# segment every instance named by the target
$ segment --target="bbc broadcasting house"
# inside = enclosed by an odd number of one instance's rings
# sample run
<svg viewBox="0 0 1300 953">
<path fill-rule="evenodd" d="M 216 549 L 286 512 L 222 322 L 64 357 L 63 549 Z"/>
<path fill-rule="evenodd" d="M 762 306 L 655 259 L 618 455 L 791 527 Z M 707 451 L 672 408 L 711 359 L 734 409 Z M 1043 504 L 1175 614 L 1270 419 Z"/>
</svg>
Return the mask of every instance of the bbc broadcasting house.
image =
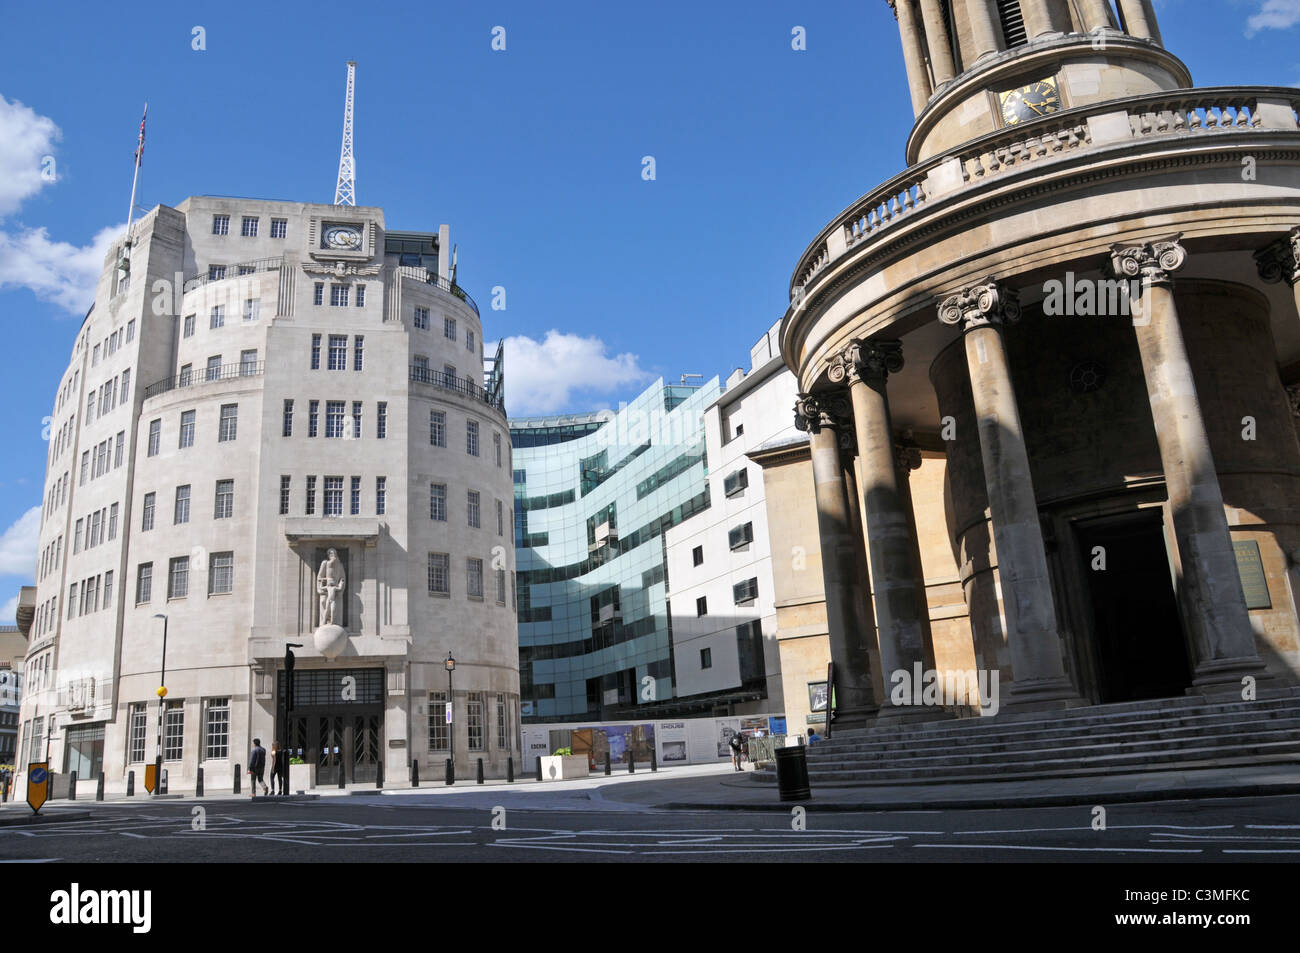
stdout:
<svg viewBox="0 0 1300 953">
<path fill-rule="evenodd" d="M 482 757 L 487 776 L 502 776 L 518 749 L 519 694 L 511 462 L 500 352 L 485 359 L 478 307 L 456 284 L 447 226 L 430 233 L 388 231 L 381 208 L 200 196 L 154 209 L 136 225 L 131 248 L 113 247 L 55 395 L 34 601 L 19 612 L 30 619 L 18 765 L 48 758 L 52 770 L 94 780 L 102 769 L 108 792 L 122 792 L 133 770 L 138 792 L 160 741 L 171 789 L 192 789 L 201 765 L 207 790 L 229 789 L 256 736 L 268 749 L 283 727 L 283 661 L 288 643 L 299 643 L 289 737 L 322 786 L 387 778 L 404 783 L 412 757 L 429 773 L 454 753 L 463 775 Z M 316 575 L 333 549 L 344 576 L 334 615 L 347 638 L 318 648 L 314 635 L 322 620 Z M 444 717 L 450 682 L 453 718 Z M 164 661 L 166 696 L 158 696 Z"/>
</svg>

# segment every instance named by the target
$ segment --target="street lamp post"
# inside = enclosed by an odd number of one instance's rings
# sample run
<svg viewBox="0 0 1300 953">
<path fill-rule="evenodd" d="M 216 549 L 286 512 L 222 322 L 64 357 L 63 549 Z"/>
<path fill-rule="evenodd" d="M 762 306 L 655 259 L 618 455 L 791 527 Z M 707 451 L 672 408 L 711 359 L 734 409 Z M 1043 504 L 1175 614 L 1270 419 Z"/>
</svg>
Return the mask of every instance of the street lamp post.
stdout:
<svg viewBox="0 0 1300 953">
<path fill-rule="evenodd" d="M 451 776 L 454 780 L 455 763 L 454 756 L 454 711 L 454 697 L 452 677 L 456 664 L 452 654 L 450 650 L 444 663 L 448 676 L 447 724 L 448 728 L 449 756 L 452 772 Z"/>
<path fill-rule="evenodd" d="M 293 708 L 295 704 L 294 677 L 296 658 L 293 652 L 294 648 L 302 647 L 302 643 L 287 642 L 284 660 L 285 675 L 284 718 L 283 728 L 280 734 L 280 754 L 281 764 L 271 765 L 271 770 L 280 776 L 280 796 L 286 795 L 289 776 L 291 730 L 290 726 Z"/>
<path fill-rule="evenodd" d="M 165 699 L 167 692 L 165 685 L 165 666 L 168 618 L 166 614 L 154 614 L 152 618 L 162 618 L 164 622 L 160 678 L 160 683 L 157 693 L 159 700 L 159 706 L 155 768 L 155 777 L 153 794 L 156 798 L 161 795 L 162 789 L 163 754 L 163 740 Z"/>
</svg>

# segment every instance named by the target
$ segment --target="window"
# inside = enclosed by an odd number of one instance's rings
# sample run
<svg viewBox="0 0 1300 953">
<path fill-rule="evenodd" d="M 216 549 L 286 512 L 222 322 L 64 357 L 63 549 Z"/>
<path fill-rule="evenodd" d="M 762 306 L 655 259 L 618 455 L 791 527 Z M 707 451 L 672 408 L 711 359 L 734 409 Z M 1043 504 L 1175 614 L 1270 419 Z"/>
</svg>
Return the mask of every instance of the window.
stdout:
<svg viewBox="0 0 1300 953">
<path fill-rule="evenodd" d="M 482 600 L 483 596 L 483 559 L 470 556 L 467 560 L 467 593 L 470 598 Z"/>
<path fill-rule="evenodd" d="M 349 302 L 349 289 L 347 285 L 331 284 L 330 289 L 330 302 L 331 306 L 347 306 Z"/>
<path fill-rule="evenodd" d="M 80 485 L 84 486 L 87 482 L 89 478 L 89 473 L 90 451 L 84 451 L 82 455 L 80 473 Z"/>
<path fill-rule="evenodd" d="M 429 748 L 430 752 L 449 751 L 449 726 L 446 721 L 445 708 L 447 701 L 447 694 L 443 692 L 430 692 L 428 702 Z"/>
<path fill-rule="evenodd" d="M 450 592 L 449 573 L 449 555 L 445 553 L 428 553 L 428 590 L 430 595 L 448 596 Z"/>
<path fill-rule="evenodd" d="M 496 602 L 500 605 L 504 605 L 506 596 L 505 573 L 504 569 L 495 569 L 496 577 Z"/>
<path fill-rule="evenodd" d="M 312 516 L 315 512 L 316 482 L 317 478 L 314 476 L 307 476 L 306 481 L 306 490 L 305 513 Z"/>
<path fill-rule="evenodd" d="M 753 541 L 753 528 L 751 522 L 732 528 L 729 532 L 729 546 L 732 551 L 736 551 L 745 547 Z"/>
<path fill-rule="evenodd" d="M 218 442 L 224 442 L 234 441 L 237 436 L 238 404 L 221 405 L 220 412 Z"/>
<path fill-rule="evenodd" d="M 503 459 L 502 450 L 502 435 L 498 432 L 494 432 L 493 436 L 494 440 L 494 449 L 496 466 L 501 468 Z"/>
<path fill-rule="evenodd" d="M 256 237 L 258 233 L 258 225 L 259 219 L 256 217 L 243 216 L 241 222 L 241 237 Z"/>
<path fill-rule="evenodd" d="M 183 337 L 188 338 L 194 336 L 195 326 L 195 314 L 185 315 L 183 322 Z"/>
<path fill-rule="evenodd" d="M 328 345 L 328 370 L 346 370 L 347 364 L 347 335 L 330 335 Z"/>
<path fill-rule="evenodd" d="M 188 594 L 188 573 L 190 556 L 182 556 L 169 559 L 168 599 L 174 599 L 185 598 Z"/>
<path fill-rule="evenodd" d="M 291 477 L 282 475 L 280 481 L 280 498 L 279 511 L 280 515 L 288 515 L 290 506 Z"/>
<path fill-rule="evenodd" d="M 107 540 L 112 541 L 116 539 L 118 522 L 119 504 L 115 502 L 110 506 L 110 512 L 107 533 Z"/>
<path fill-rule="evenodd" d="M 318 306 L 323 304 L 324 290 L 324 282 L 316 282 L 314 285 L 314 290 L 313 303 Z"/>
<path fill-rule="evenodd" d="M 224 304 L 212 307 L 210 314 L 210 329 L 216 329 L 224 326 Z"/>
<path fill-rule="evenodd" d="M 353 439 L 360 439 L 362 435 L 362 409 L 363 405 L 361 401 L 353 401 L 352 406 L 351 422 L 352 424 L 350 437 Z"/>
<path fill-rule="evenodd" d="M 128 720 L 128 762 L 133 764 L 143 763 L 145 756 L 145 749 L 147 733 L 147 717 L 146 706 L 143 702 L 130 705 Z"/>
<path fill-rule="evenodd" d="M 507 737 L 507 719 L 506 696 L 503 694 L 497 694 L 496 699 L 496 713 L 497 745 L 500 750 L 508 750 Z"/>
<path fill-rule="evenodd" d="M 734 585 L 733 590 L 734 601 L 737 605 L 750 603 L 756 600 L 758 592 L 757 581 L 756 577 Z"/>
<path fill-rule="evenodd" d="M 102 511 L 97 511 L 90 517 L 87 545 L 87 549 L 97 546 L 102 540 Z"/>
<path fill-rule="evenodd" d="M 95 414 L 96 396 L 96 392 L 92 390 L 88 396 L 86 409 L 85 420 L 86 425 L 93 422 Z"/>
<path fill-rule="evenodd" d="M 345 413 L 345 401 L 327 401 L 326 406 L 326 417 L 325 438 L 341 439 L 343 435 L 343 424 Z"/>
<path fill-rule="evenodd" d="M 187 363 L 181 367 L 178 383 L 179 387 L 187 387 L 191 385 L 192 381 L 192 364 Z"/>
<path fill-rule="evenodd" d="M 469 692 L 467 696 L 467 710 L 468 746 L 470 751 L 484 751 L 484 727 L 483 723 L 484 711 L 483 692 Z"/>
<path fill-rule="evenodd" d="M 446 414 L 442 411 L 430 411 L 430 442 L 432 446 L 446 447 Z"/>
<path fill-rule="evenodd" d="M 185 448 L 192 447 L 194 442 L 195 426 L 195 411 L 191 410 L 182 412 L 181 416 L 179 436 L 179 448 Z"/>
<path fill-rule="evenodd" d="M 315 400 L 310 400 L 309 406 L 308 437 L 316 437 L 318 432 L 318 421 L 319 401 Z"/>
<path fill-rule="evenodd" d="M 376 428 L 376 439 L 385 439 L 387 426 L 387 402 L 378 402 Z"/>
<path fill-rule="evenodd" d="M 332 516 L 341 516 L 343 512 L 343 476 L 326 476 L 324 484 L 324 502 L 323 515 L 327 517 Z"/>
<path fill-rule="evenodd" d="M 504 513 L 502 500 L 495 500 L 497 531 L 497 536 L 504 536 Z"/>
<path fill-rule="evenodd" d="M 83 519 L 78 519 L 75 524 L 74 533 L 73 553 L 76 554 L 80 552 L 82 548 L 83 532 Z"/>
<path fill-rule="evenodd" d="M 116 435 L 114 447 L 114 461 L 113 465 L 114 469 L 121 467 L 124 461 L 124 430 Z"/>
<path fill-rule="evenodd" d="M 702 617 L 707 615 L 707 597 L 701 596 L 696 599 L 696 605 L 697 617 Z"/>
<path fill-rule="evenodd" d="M 365 292 L 366 288 L 364 284 L 356 285 L 355 305 L 358 307 L 364 307 L 365 303 Z"/>
<path fill-rule="evenodd" d="M 473 528 L 480 528 L 480 495 L 479 491 L 468 491 L 467 496 L 467 507 L 468 525 Z"/>
<path fill-rule="evenodd" d="M 154 492 L 146 493 L 143 499 L 142 531 L 151 531 L 154 527 L 156 496 Z"/>
<path fill-rule="evenodd" d="M 103 603 L 102 604 L 105 609 L 111 607 L 113 595 L 113 578 L 114 574 L 111 570 L 104 573 Z"/>
<path fill-rule="evenodd" d="M 356 335 L 353 339 L 353 367 L 354 371 L 362 371 L 364 363 L 364 336 L 360 335 Z"/>
<path fill-rule="evenodd" d="M 252 323 L 257 321 L 259 317 L 260 307 L 260 303 L 258 299 L 245 299 L 243 306 L 243 321 L 247 323 Z"/>
<path fill-rule="evenodd" d="M 121 386 L 119 399 L 119 403 L 125 403 L 129 397 L 130 389 L 131 371 L 128 369 L 123 371 L 121 378 Z"/>
<path fill-rule="evenodd" d="M 282 434 L 285 438 L 292 436 L 293 415 L 294 402 L 293 399 L 285 399 L 283 402 L 283 413 Z"/>
<path fill-rule="evenodd" d="M 157 419 L 150 422 L 149 429 L 147 456 L 152 457 L 158 455 L 160 448 L 161 420 Z"/>
<path fill-rule="evenodd" d="M 174 525 L 189 523 L 190 515 L 190 503 L 191 489 L 190 485 L 177 486 L 175 495 L 174 516 Z"/>
<path fill-rule="evenodd" d="M 473 331 L 467 329 L 466 336 L 466 340 L 467 350 L 473 352 L 475 345 L 475 335 Z"/>
<path fill-rule="evenodd" d="M 92 367 L 97 366 L 100 359 L 100 345 L 96 343 L 93 347 L 92 355 Z"/>
<path fill-rule="evenodd" d="M 700 649 L 700 669 L 707 669 L 711 668 L 711 648 Z"/>
<path fill-rule="evenodd" d="M 415 328 L 427 330 L 429 327 L 429 309 L 424 307 L 416 307 L 414 310 L 414 319 L 413 321 Z"/>
<path fill-rule="evenodd" d="M 126 328 L 126 335 L 125 340 L 127 344 L 134 341 L 136 321 L 133 319 L 128 322 Z"/>
<path fill-rule="evenodd" d="M 229 223 L 229 215 L 213 215 L 212 235 L 228 235 Z"/>
<path fill-rule="evenodd" d="M 183 703 L 179 701 L 165 702 L 164 715 L 164 745 L 163 756 L 165 761 L 181 761 L 183 752 L 183 732 L 184 716 Z"/>
<path fill-rule="evenodd" d="M 221 361 L 222 359 L 220 355 L 215 355 L 208 358 L 206 368 L 206 375 L 205 379 L 208 381 L 215 381 L 220 379 L 221 375 Z"/>
<path fill-rule="evenodd" d="M 234 482 L 232 478 L 227 480 L 220 480 L 216 482 L 214 519 L 220 519 L 231 518 L 233 514 L 234 488 Z"/>
<path fill-rule="evenodd" d="M 435 521 L 446 521 L 446 484 L 431 484 L 430 505 L 430 511 L 431 519 Z"/>
<path fill-rule="evenodd" d="M 748 487 L 748 473 L 747 469 L 740 469 L 726 476 L 724 483 L 724 495 L 729 498 L 740 494 Z"/>
<path fill-rule="evenodd" d="M 361 478 L 358 476 L 351 477 L 350 496 L 350 515 L 360 515 L 361 490 Z"/>
<path fill-rule="evenodd" d="M 466 440 L 467 454 L 474 456 L 479 456 L 479 422 L 472 420 L 467 420 Z"/>
<path fill-rule="evenodd" d="M 283 239 L 287 237 L 287 219 L 271 218 L 271 226 L 270 237 L 274 239 Z"/>
<path fill-rule="evenodd" d="M 444 364 L 443 378 L 442 382 L 444 386 L 450 389 L 455 389 L 457 385 L 457 370 L 455 366 L 450 364 Z"/>
<path fill-rule="evenodd" d="M 67 602 L 67 619 L 71 620 L 76 617 L 77 595 L 78 587 L 76 583 L 70 584 Z"/>
<path fill-rule="evenodd" d="M 457 323 L 455 318 L 448 317 L 444 317 L 444 334 L 447 339 L 454 341 L 457 339 Z"/>
<path fill-rule="evenodd" d="M 209 595 L 220 594 L 230 594 L 233 590 L 233 552 L 223 552 L 210 554 L 209 581 Z"/>
<path fill-rule="evenodd" d="M 321 334 L 313 334 L 311 341 L 311 361 L 310 366 L 312 370 L 316 370 L 320 368 Z"/>
<path fill-rule="evenodd" d="M 692 551 L 693 566 L 698 566 L 702 565 L 704 558 L 702 546 L 695 546 Z"/>
<path fill-rule="evenodd" d="M 204 730 L 204 743 L 203 748 L 205 760 L 226 760 L 229 756 L 230 706 L 230 698 L 215 698 L 206 700 L 205 707 Z"/>
<path fill-rule="evenodd" d="M 385 515 L 386 511 L 386 477 L 376 477 L 376 515 Z"/>
<path fill-rule="evenodd" d="M 137 589 L 136 600 L 137 604 L 145 604 L 151 601 L 153 562 L 139 564 L 137 571 Z"/>
<path fill-rule="evenodd" d="M 417 380 L 427 383 L 431 381 L 429 370 L 428 357 L 417 355 L 413 358 L 414 364 L 414 369 Z"/>
</svg>

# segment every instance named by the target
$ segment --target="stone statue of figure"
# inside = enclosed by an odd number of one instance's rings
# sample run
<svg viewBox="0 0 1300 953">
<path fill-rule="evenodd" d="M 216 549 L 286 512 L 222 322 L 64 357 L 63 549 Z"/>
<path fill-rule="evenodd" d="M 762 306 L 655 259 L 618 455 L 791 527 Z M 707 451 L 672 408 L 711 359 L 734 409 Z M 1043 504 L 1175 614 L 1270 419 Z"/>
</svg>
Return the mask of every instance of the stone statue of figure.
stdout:
<svg viewBox="0 0 1300 953">
<path fill-rule="evenodd" d="M 345 584 L 345 576 L 342 564 L 335 549 L 330 548 L 327 557 L 321 564 L 317 574 L 317 589 L 320 599 L 320 625 L 336 625 L 337 595 L 343 591 Z"/>
</svg>

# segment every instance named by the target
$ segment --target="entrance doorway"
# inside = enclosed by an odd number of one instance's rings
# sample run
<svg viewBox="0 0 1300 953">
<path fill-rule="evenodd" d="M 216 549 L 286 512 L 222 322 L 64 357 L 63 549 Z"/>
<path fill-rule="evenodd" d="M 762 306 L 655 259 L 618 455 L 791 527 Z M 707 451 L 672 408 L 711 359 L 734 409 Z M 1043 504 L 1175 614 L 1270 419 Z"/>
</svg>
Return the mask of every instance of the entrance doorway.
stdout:
<svg viewBox="0 0 1300 953">
<path fill-rule="evenodd" d="M 374 782 L 377 778 L 382 741 L 384 669 L 298 670 L 294 672 L 294 707 L 289 719 L 288 748 L 291 755 L 316 766 L 316 783 L 318 787 L 338 786 L 341 773 L 344 783 Z M 284 697 L 284 674 L 281 670 L 279 682 L 280 698 Z M 284 712 L 282 701 L 277 713 L 282 719 Z"/>
<path fill-rule="evenodd" d="M 1104 704 L 1183 695 L 1191 682 L 1190 666 L 1172 581 L 1161 513 L 1153 511 L 1075 523 L 1075 527 L 1091 599 L 1094 653 L 1099 701 Z M 1099 569 L 1103 555 L 1105 569 Z"/>
</svg>

